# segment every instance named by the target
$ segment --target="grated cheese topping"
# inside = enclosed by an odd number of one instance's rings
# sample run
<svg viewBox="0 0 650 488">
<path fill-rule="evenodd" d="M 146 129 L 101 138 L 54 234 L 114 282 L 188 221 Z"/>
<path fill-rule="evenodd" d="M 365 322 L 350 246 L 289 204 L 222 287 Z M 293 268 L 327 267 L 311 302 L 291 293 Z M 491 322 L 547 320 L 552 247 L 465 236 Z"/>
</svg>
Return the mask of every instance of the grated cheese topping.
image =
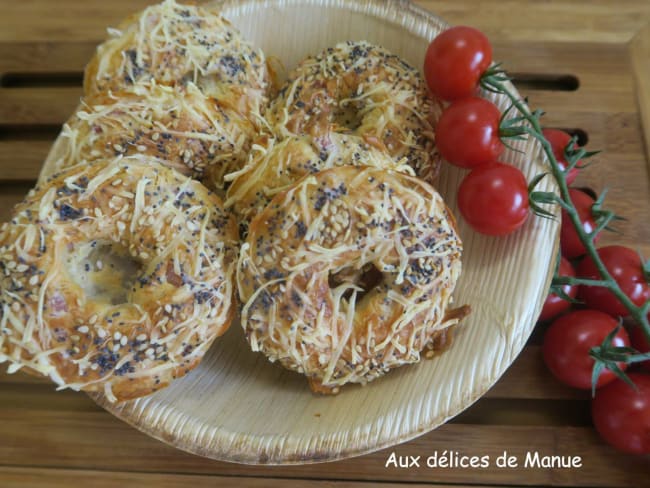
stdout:
<svg viewBox="0 0 650 488">
<path fill-rule="evenodd" d="M 305 175 L 313 174 L 322 170 L 345 165 L 358 166 L 370 166 L 387 169 L 393 169 L 409 174 L 414 173 L 405 160 L 396 161 L 370 145 L 349 142 L 350 136 L 333 133 L 328 136 L 331 143 L 322 145 L 322 139 L 292 136 L 277 143 L 274 139 L 265 139 L 253 147 L 247 165 L 239 171 L 225 177 L 233 180 L 227 192 L 226 208 L 232 207 L 238 215 L 248 222 L 256 215 L 262 211 L 275 195 L 287 189 Z"/>
<path fill-rule="evenodd" d="M 227 329 L 234 314 L 234 276 L 238 244 L 236 226 L 219 199 L 201 185 L 143 156 L 95 162 L 92 166 L 71 168 L 47 181 L 14 209 L 12 221 L 0 230 L 0 362 L 11 362 L 11 372 L 23 367 L 51 378 L 61 388 L 103 392 L 114 402 L 149 394 L 195 367 L 214 339 Z"/>
<path fill-rule="evenodd" d="M 264 53 L 242 38 L 240 34 L 220 13 L 217 8 L 206 5 L 183 4 L 172 0 L 165 0 L 128 18 L 116 29 L 109 29 L 110 38 L 98 47 L 97 51 L 86 70 L 84 84 L 86 94 L 111 91 L 118 92 L 139 83 L 155 81 L 161 84 L 175 86 L 193 82 L 207 95 L 216 99 L 245 115 L 251 114 L 258 117 L 267 100 L 268 77 Z"/>
<path fill-rule="evenodd" d="M 396 171 L 370 167 L 341 166 L 305 177 L 286 191 L 277 195 L 251 223 L 249 235 L 241 249 L 237 269 L 237 284 L 243 307 L 241 321 L 252 350 L 263 352 L 272 361 L 306 375 L 317 389 L 335 392 L 346 383 L 366 383 L 383 375 L 392 368 L 419 361 L 423 352 L 426 356 L 437 341 L 468 312 L 468 308 L 450 309 L 451 295 L 460 274 L 462 245 L 448 210 L 439 194 L 427 182 Z"/>
<path fill-rule="evenodd" d="M 405 157 L 419 177 L 433 183 L 438 173 L 440 158 L 435 148 L 433 128 L 442 111 L 442 103 L 429 97 L 426 86 L 419 72 L 403 60 L 380 47 L 363 41 L 341 43 L 305 60 L 291 73 L 287 82 L 270 105 L 267 117 L 277 136 L 283 138 L 293 135 L 306 135 L 316 138 L 338 133 L 350 136 L 359 143 L 372 145 L 399 161 Z"/>
<path fill-rule="evenodd" d="M 246 161 L 252 140 L 258 131 L 251 122 L 234 110 L 224 107 L 205 95 L 192 83 L 174 88 L 154 83 L 133 86 L 127 91 L 95 95 L 84 99 L 80 108 L 64 126 L 59 141 L 58 157 L 51 166 L 53 173 L 68 167 L 119 156 L 140 155 L 150 157 L 184 174 L 203 181 L 211 188 L 224 188 L 224 174 L 238 170 Z"/>
</svg>

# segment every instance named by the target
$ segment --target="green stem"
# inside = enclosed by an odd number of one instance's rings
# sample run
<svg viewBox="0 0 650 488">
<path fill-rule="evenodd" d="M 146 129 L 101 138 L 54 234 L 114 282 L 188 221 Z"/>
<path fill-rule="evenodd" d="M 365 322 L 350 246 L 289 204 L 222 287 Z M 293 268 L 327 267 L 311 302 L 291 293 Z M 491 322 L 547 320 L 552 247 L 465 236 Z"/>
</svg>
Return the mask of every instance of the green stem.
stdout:
<svg viewBox="0 0 650 488">
<path fill-rule="evenodd" d="M 596 267 L 603 281 L 594 281 L 593 286 L 603 286 L 613 293 L 616 298 L 621 302 L 630 313 L 633 319 L 639 323 L 648 341 L 650 341 L 650 323 L 646 315 L 647 307 L 643 306 L 637 307 L 622 290 L 616 281 L 611 275 L 598 255 L 596 247 L 591 236 L 584 231 L 579 215 L 570 198 L 568 185 L 566 181 L 566 175 L 557 162 L 550 144 L 543 135 L 542 130 L 538 116 L 533 115 L 524 102 L 512 93 L 502 81 L 491 78 L 485 78 L 483 82 L 496 91 L 507 96 L 513 105 L 531 126 L 526 132 L 537 139 L 541 145 L 549 161 L 553 175 L 558 185 L 561 199 L 565 205 L 561 205 L 565 210 L 571 221 L 579 238 Z"/>
</svg>

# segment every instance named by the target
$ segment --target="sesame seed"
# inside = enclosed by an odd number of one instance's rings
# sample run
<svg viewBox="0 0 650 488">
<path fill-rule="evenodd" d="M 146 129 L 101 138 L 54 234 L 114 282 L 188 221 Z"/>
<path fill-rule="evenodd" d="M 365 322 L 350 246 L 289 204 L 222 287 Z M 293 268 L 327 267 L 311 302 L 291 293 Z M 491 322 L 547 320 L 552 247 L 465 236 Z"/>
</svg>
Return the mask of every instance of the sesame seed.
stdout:
<svg viewBox="0 0 650 488">
<path fill-rule="evenodd" d="M 127 344 L 128 340 L 127 336 L 122 336 L 120 340 L 120 344 L 123 346 L 125 346 Z"/>
<path fill-rule="evenodd" d="M 113 336 L 114 341 L 119 341 L 121 339 L 122 335 L 119 331 L 116 331 Z"/>
<path fill-rule="evenodd" d="M 80 333 L 85 334 L 89 332 L 89 327 L 84 325 L 84 326 L 79 327 L 78 330 Z"/>
<path fill-rule="evenodd" d="M 31 277 L 29 281 L 29 284 L 33 286 L 37 284 L 38 284 L 39 280 L 38 275 L 35 275 Z"/>
<path fill-rule="evenodd" d="M 136 340 L 142 342 L 140 341 L 145 341 L 147 339 L 147 335 L 145 334 L 141 334 L 137 336 Z"/>
</svg>

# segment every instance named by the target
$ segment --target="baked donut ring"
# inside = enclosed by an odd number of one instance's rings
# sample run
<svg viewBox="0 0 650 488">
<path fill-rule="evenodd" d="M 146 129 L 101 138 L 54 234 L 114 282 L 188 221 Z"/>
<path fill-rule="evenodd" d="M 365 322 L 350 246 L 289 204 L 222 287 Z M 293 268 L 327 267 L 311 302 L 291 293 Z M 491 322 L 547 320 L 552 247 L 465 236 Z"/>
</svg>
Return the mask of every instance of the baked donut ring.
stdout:
<svg viewBox="0 0 650 488">
<path fill-rule="evenodd" d="M 299 137 L 293 136 L 278 142 L 272 139 L 263 139 L 253 146 L 248 163 L 241 171 L 228 175 L 227 179 L 234 178 L 227 192 L 226 208 L 232 207 L 236 213 L 246 221 L 250 221 L 256 215 L 262 211 L 275 195 L 285 190 L 305 175 L 315 173 L 322 170 L 344 165 L 361 166 L 368 166 L 399 171 L 409 174 L 413 174 L 411 167 L 406 163 L 406 159 L 399 161 L 394 160 L 387 155 L 371 146 L 365 146 L 348 142 L 349 135 L 331 134 L 331 139 L 336 142 L 326 146 L 319 144 L 320 140 L 314 140 L 308 137 Z"/>
<path fill-rule="evenodd" d="M 134 86 L 128 91 L 97 94 L 84 100 L 81 107 L 65 125 L 48 160 L 52 161 L 42 179 L 69 166 L 120 156 L 139 154 L 155 158 L 182 173 L 204 181 L 211 188 L 224 188 L 224 175 L 240 168 L 246 162 L 252 139 L 258 134 L 255 126 L 238 112 L 223 107 L 213 99 L 205 96 L 192 82 L 179 89 L 154 83 Z"/>
<path fill-rule="evenodd" d="M 10 372 L 23 368 L 50 377 L 59 387 L 104 393 L 111 402 L 144 396 L 162 388 L 197 365 L 215 338 L 227 330 L 234 314 L 234 275 L 238 245 L 235 224 L 218 198 L 199 183 L 157 163 L 130 158 L 71 168 L 34 190 L 14 210 L 12 222 L 3 225 L 0 232 L 0 362 L 11 361 Z"/>
<path fill-rule="evenodd" d="M 263 352 L 270 360 L 307 376 L 313 391 L 336 393 L 345 383 L 366 383 L 399 366 L 419 361 L 421 353 L 433 344 L 446 329 L 455 324 L 470 310 L 465 307 L 450 311 L 451 295 L 461 271 L 461 245 L 452 216 L 438 193 L 424 181 L 395 171 L 343 166 L 305 177 L 287 191 L 277 195 L 260 215 L 251 222 L 249 234 L 241 249 L 237 272 L 237 285 L 243 305 L 241 321 L 252 350 Z"/>
<path fill-rule="evenodd" d="M 436 178 L 441 161 L 435 150 L 433 127 L 442 110 L 441 104 L 428 96 L 426 85 L 418 71 L 403 60 L 380 47 L 364 42 L 349 42 L 339 44 L 303 61 L 291 73 L 287 82 L 270 105 L 267 115 L 268 121 L 280 138 L 290 135 L 307 135 L 317 138 L 326 138 L 335 132 L 349 135 L 360 144 L 370 144 L 386 152 L 397 161 L 406 157 L 418 176 L 431 182 Z"/>
<path fill-rule="evenodd" d="M 116 29 L 109 29 L 110 39 L 100 45 L 85 71 L 84 88 L 86 95 L 99 92 L 124 90 L 130 88 L 134 83 L 155 81 L 159 83 L 173 86 L 192 81 L 207 95 L 217 99 L 246 116 L 258 116 L 267 99 L 268 77 L 265 57 L 262 51 L 253 47 L 220 13 L 216 6 L 183 4 L 170 0 L 166 0 L 129 17 Z"/>
</svg>

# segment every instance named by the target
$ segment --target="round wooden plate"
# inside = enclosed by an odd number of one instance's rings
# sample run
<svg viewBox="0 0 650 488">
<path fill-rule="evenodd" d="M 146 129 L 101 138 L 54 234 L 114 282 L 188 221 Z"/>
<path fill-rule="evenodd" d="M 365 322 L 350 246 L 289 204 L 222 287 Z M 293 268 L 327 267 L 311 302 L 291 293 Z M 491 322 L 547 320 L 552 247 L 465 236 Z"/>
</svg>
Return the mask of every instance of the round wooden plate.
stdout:
<svg viewBox="0 0 650 488">
<path fill-rule="evenodd" d="M 436 359 L 399 369 L 365 387 L 348 386 L 337 396 L 327 397 L 311 394 L 305 378 L 269 363 L 263 355 L 250 352 L 240 327 L 235 324 L 224 337 L 217 341 L 197 369 L 151 397 L 116 405 L 97 395 L 93 398 L 108 411 L 146 433 L 183 450 L 212 458 L 243 463 L 300 464 L 334 460 L 359 455 L 412 439 L 436 427 L 471 405 L 494 384 L 522 349 L 534 325 L 549 286 L 557 249 L 558 221 L 531 217 L 521 230 L 505 238 L 489 238 L 474 233 L 459 219 L 464 245 L 464 270 L 455 295 L 456 304 L 471 304 L 472 314 L 458 329 L 452 348 Z M 229 0 L 216 2 L 223 6 L 223 14 L 270 57 L 277 57 L 288 70 L 304 57 L 344 40 L 366 40 L 379 44 L 420 67 L 429 41 L 447 26 L 442 20 L 404 0 Z M 508 150 L 503 159 L 522 169 L 529 180 L 544 169 L 544 159 L 536 142 L 519 141 L 514 145 L 519 152 Z M 465 172 L 445 164 L 437 187 L 456 214 L 456 190 Z M 539 189 L 553 192 L 554 186 L 548 177 Z M 508 105 L 505 98 L 488 96 L 503 109 Z"/>
</svg>

